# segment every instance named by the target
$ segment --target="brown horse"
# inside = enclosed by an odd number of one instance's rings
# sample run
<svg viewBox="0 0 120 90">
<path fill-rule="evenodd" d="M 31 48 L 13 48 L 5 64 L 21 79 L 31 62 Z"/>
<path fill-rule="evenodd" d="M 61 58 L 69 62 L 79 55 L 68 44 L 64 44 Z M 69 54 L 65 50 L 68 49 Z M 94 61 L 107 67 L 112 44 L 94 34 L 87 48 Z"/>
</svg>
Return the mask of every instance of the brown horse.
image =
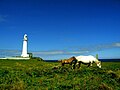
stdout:
<svg viewBox="0 0 120 90">
<path fill-rule="evenodd" d="M 68 64 L 72 65 L 73 63 L 73 69 L 75 69 L 75 66 L 77 62 L 77 60 L 74 56 L 70 58 L 65 60 L 61 60 L 62 67 L 63 66 L 65 65 L 63 64 Z"/>
</svg>

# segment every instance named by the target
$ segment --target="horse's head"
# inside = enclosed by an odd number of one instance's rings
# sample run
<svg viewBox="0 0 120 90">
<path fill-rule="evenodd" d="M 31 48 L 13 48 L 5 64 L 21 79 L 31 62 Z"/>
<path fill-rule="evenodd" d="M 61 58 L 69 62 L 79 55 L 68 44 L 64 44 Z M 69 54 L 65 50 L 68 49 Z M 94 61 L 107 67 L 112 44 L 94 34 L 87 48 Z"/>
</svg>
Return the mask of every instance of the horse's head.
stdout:
<svg viewBox="0 0 120 90">
<path fill-rule="evenodd" d="M 96 63 L 99 68 L 101 68 L 101 61 L 100 61 L 96 62 Z"/>
</svg>

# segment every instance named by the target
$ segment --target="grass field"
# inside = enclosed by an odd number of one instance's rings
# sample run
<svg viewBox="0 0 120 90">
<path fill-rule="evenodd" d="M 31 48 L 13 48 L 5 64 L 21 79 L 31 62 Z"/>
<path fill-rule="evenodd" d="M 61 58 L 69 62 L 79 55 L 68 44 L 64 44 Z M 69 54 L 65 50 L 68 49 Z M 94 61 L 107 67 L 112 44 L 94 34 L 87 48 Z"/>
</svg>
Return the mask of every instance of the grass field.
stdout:
<svg viewBox="0 0 120 90">
<path fill-rule="evenodd" d="M 26 61 L 22 60 L 0 60 L 0 90 L 120 90 L 120 62 L 102 62 L 102 67 L 101 69 L 97 68 L 95 64 L 93 64 L 93 67 L 88 67 L 84 65 L 82 65 L 80 69 L 77 69 L 77 67 L 74 71 L 69 65 L 65 65 L 64 67 L 61 67 L 61 64 L 57 62 L 48 62 L 33 60 Z M 57 66 L 59 67 L 56 67 Z"/>
</svg>

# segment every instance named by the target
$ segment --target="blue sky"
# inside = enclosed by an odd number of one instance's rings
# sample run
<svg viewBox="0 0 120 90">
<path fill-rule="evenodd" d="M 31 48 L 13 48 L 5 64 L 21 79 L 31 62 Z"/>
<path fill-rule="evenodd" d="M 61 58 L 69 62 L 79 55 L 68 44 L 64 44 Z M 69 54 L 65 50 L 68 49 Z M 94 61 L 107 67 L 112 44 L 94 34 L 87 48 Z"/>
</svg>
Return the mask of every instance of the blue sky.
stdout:
<svg viewBox="0 0 120 90">
<path fill-rule="evenodd" d="M 23 36 L 26 33 L 28 36 L 29 41 L 28 42 L 28 51 L 33 53 L 35 57 L 36 56 L 42 57 L 44 59 L 57 59 L 68 58 L 72 56 L 85 55 L 94 55 L 99 54 L 99 58 L 120 58 L 120 1 L 118 0 L 0 0 L 0 51 L 1 57 L 5 55 L 8 56 L 21 55 L 22 44 Z"/>
</svg>

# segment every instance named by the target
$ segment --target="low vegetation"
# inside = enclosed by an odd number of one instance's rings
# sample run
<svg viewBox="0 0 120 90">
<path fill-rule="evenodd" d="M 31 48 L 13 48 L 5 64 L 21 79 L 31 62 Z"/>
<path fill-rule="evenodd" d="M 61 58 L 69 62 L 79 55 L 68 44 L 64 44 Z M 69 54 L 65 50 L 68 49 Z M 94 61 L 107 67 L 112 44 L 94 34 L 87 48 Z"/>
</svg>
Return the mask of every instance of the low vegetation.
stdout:
<svg viewBox="0 0 120 90">
<path fill-rule="evenodd" d="M 73 70 L 70 65 L 61 66 L 60 62 L 48 62 L 36 60 L 35 59 L 33 60 L 10 60 L 0 60 L 0 90 L 120 90 L 120 62 L 104 62 L 102 63 L 102 67 L 101 69 L 97 68 L 95 64 L 93 64 L 93 67 L 88 67 L 84 65 L 82 65 L 80 69 L 77 69 Z"/>
</svg>

